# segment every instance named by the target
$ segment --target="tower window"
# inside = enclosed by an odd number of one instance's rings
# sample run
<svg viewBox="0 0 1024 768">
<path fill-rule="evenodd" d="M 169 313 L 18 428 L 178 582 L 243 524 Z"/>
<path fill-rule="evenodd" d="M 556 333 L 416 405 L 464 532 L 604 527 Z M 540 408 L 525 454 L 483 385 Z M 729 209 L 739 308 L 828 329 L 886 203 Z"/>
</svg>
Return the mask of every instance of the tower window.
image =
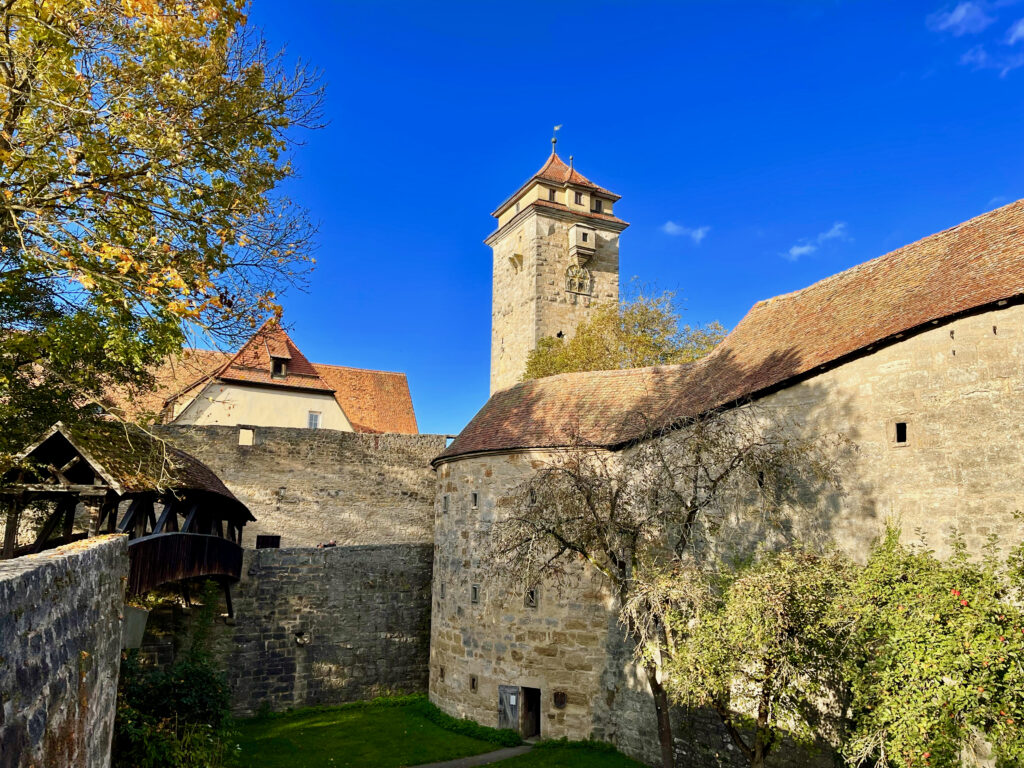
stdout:
<svg viewBox="0 0 1024 768">
<path fill-rule="evenodd" d="M 474 510 L 478 508 L 479 497 L 477 492 L 473 492 L 471 495 L 471 505 Z"/>
<path fill-rule="evenodd" d="M 589 234 L 590 233 L 584 232 L 581 235 L 582 242 L 588 242 Z"/>
<path fill-rule="evenodd" d="M 309 411 L 307 425 L 309 429 L 316 429 L 320 428 L 321 418 L 321 413 L 314 411 Z"/>
<path fill-rule="evenodd" d="M 524 601 L 525 608 L 537 608 L 538 604 L 538 594 L 536 588 L 531 588 L 526 591 Z"/>
<path fill-rule="evenodd" d="M 287 364 L 286 360 L 279 358 L 272 358 L 272 378 L 284 378 L 287 373 Z"/>
<path fill-rule="evenodd" d="M 471 587 L 471 603 L 475 604 L 479 604 L 480 592 L 480 586 L 474 583 Z"/>
<path fill-rule="evenodd" d="M 478 679 L 476 675 L 470 675 L 470 691 L 475 693 L 478 689 Z"/>
<path fill-rule="evenodd" d="M 438 678 L 440 682 L 444 682 L 445 678 L 445 667 L 440 665 L 439 670 Z"/>
<path fill-rule="evenodd" d="M 576 205 L 582 205 L 583 201 L 583 193 L 578 191 L 574 193 L 574 200 Z"/>
<path fill-rule="evenodd" d="M 895 425 L 895 439 L 897 444 L 906 444 L 908 441 L 907 422 L 897 422 Z"/>
<path fill-rule="evenodd" d="M 446 586 L 444 582 L 439 583 L 439 598 L 443 600 L 446 596 Z"/>
<path fill-rule="evenodd" d="M 449 510 L 449 495 L 445 494 L 442 499 L 442 513 L 447 514 Z"/>
<path fill-rule="evenodd" d="M 584 267 L 575 264 L 571 264 L 566 271 L 566 291 L 578 294 L 590 295 L 591 291 L 591 278 L 589 270 Z"/>
<path fill-rule="evenodd" d="M 556 191 L 553 189 L 549 189 L 548 192 L 548 200 L 553 202 L 556 201 Z"/>
<path fill-rule="evenodd" d="M 599 199 L 594 198 L 592 202 L 592 211 L 599 213 L 603 211 L 603 201 Z"/>
</svg>

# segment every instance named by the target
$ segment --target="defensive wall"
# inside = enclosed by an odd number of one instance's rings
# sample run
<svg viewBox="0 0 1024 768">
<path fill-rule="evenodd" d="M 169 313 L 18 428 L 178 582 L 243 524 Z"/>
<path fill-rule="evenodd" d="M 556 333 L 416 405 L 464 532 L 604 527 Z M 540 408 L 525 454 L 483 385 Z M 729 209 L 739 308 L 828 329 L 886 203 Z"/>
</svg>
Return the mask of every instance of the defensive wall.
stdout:
<svg viewBox="0 0 1024 768">
<path fill-rule="evenodd" d="M 800 540 L 830 539 L 861 561 L 888 519 L 899 523 L 908 542 L 925 535 L 930 546 L 945 552 L 950 529 L 956 527 L 971 550 L 978 553 L 992 535 L 1008 546 L 1024 538 L 1024 523 L 1013 514 L 1024 507 L 1019 425 L 1024 418 L 1024 306 L 1007 306 L 942 323 L 761 398 L 757 406 L 764 415 L 786 417 L 804 435 L 843 435 L 852 443 L 842 451 L 842 489 L 815 496 L 809 513 L 791 516 L 772 528 L 760 524 L 756 510 L 725 521 L 718 535 L 719 547 L 748 552 L 771 541 L 780 532 Z M 628 754 L 653 764 L 659 759 L 652 701 L 643 675 L 634 668 L 611 602 L 597 579 L 584 572 L 578 588 L 561 591 L 541 585 L 537 608 L 524 607 L 521 597 L 510 597 L 476 555 L 479 539 L 501 513 L 503 498 L 549 457 L 542 451 L 529 451 L 470 456 L 441 463 L 435 511 L 437 545 L 431 655 L 430 698 L 451 714 L 471 717 L 486 725 L 497 725 L 499 685 L 518 685 L 541 689 L 541 736 L 609 739 Z M 681 767 L 741 764 L 724 731 L 709 712 L 677 712 L 676 744 Z M 772 764 L 812 764 L 812 757 L 779 751 Z M 555 693 L 565 693 L 564 703 L 556 706 Z"/>
<path fill-rule="evenodd" d="M 96 537 L 42 553 L 0 562 L 0 723 L 0 765 L 4 768 L 37 768 L 53 766 L 72 768 L 108 768 L 110 761 L 121 643 L 121 618 L 128 565 L 126 536 Z"/>
<path fill-rule="evenodd" d="M 436 480 L 429 462 L 445 448 L 445 435 L 372 434 L 292 428 L 169 425 L 157 428 L 158 433 L 207 464 L 258 519 L 246 527 L 243 542 L 252 548 L 257 534 L 278 534 L 283 547 L 307 547 L 334 540 L 340 545 L 433 543 L 432 508 Z"/>
</svg>

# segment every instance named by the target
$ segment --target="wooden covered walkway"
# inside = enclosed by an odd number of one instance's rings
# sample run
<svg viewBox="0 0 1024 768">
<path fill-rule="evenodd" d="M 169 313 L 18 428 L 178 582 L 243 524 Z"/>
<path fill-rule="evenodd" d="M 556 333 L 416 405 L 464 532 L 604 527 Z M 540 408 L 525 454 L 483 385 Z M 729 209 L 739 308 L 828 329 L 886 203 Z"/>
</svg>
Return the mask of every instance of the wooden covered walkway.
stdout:
<svg viewBox="0 0 1024 768">
<path fill-rule="evenodd" d="M 38 440 L 21 452 L 0 477 L 0 501 L 6 509 L 1 557 L 5 559 L 38 552 L 88 536 L 119 532 L 129 535 L 129 594 L 142 594 L 164 583 L 209 577 L 228 585 L 241 575 L 243 528 L 254 516 L 203 462 L 136 426 L 100 419 L 67 426 L 58 422 Z"/>
</svg>

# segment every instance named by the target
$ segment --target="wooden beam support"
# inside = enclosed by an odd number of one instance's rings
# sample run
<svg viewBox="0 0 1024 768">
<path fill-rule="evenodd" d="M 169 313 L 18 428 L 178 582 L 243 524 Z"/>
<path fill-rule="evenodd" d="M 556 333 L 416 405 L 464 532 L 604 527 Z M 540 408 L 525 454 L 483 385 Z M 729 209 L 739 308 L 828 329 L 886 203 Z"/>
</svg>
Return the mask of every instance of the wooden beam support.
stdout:
<svg viewBox="0 0 1024 768">
<path fill-rule="evenodd" d="M 20 518 L 22 501 L 19 499 L 5 505 L 5 525 L 2 552 L 2 559 L 8 559 L 14 556 L 14 551 L 16 543 L 18 527 Z"/>
<path fill-rule="evenodd" d="M 110 489 L 106 486 L 78 484 L 66 485 L 33 483 L 35 484 L 24 484 L 10 485 L 0 488 L 0 496 L 19 497 L 26 493 L 36 493 L 52 495 L 62 495 L 72 493 L 82 496 L 91 495 L 105 495 Z"/>
<path fill-rule="evenodd" d="M 118 532 L 123 533 L 127 532 L 129 528 L 133 523 L 140 506 L 141 500 L 140 498 L 134 498 L 131 502 L 120 523 L 117 528 Z"/>
<path fill-rule="evenodd" d="M 62 536 L 65 540 L 70 539 L 72 533 L 75 520 L 75 512 L 77 505 L 77 498 L 67 499 L 68 502 L 65 507 L 65 511 L 64 522 L 62 532 Z"/>
<path fill-rule="evenodd" d="M 93 537 L 99 535 L 104 509 L 104 499 L 95 497 L 87 497 L 81 501 L 88 516 L 88 536 Z"/>
<path fill-rule="evenodd" d="M 48 540 L 63 518 L 66 512 L 65 507 L 68 500 L 62 500 L 58 505 L 54 512 L 48 517 L 44 525 L 31 546 L 31 553 L 37 553 L 42 550 L 44 544 Z"/>
</svg>

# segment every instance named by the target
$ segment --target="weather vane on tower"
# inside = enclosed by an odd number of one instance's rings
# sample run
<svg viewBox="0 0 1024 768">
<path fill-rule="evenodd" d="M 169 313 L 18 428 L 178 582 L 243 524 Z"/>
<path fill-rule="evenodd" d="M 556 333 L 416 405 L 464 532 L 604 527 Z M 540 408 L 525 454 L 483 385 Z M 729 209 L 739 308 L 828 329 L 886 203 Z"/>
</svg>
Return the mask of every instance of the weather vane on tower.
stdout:
<svg viewBox="0 0 1024 768">
<path fill-rule="evenodd" d="M 557 132 L 562 128 L 562 124 L 554 126 L 552 140 L 551 138 L 552 150 L 552 154 L 555 154 L 555 146 L 557 142 Z"/>
</svg>

